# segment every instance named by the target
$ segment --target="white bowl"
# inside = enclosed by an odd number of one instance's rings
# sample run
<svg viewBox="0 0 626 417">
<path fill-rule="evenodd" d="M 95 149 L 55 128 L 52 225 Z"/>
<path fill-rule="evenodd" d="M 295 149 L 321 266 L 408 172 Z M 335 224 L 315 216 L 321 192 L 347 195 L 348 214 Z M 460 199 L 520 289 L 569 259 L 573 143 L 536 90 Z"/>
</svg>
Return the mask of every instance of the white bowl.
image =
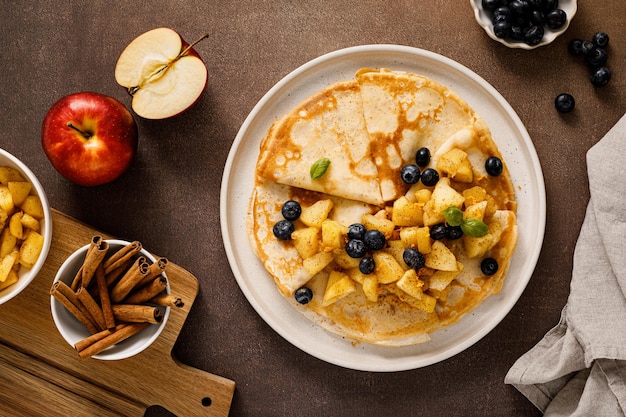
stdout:
<svg viewBox="0 0 626 417">
<path fill-rule="evenodd" d="M 17 158 L 5 150 L 0 149 L 0 166 L 8 166 L 20 172 L 24 178 L 28 180 L 33 186 L 33 192 L 40 198 L 44 211 L 44 218 L 40 223 L 40 232 L 44 238 L 44 245 L 37 261 L 30 270 L 22 266 L 18 272 L 18 281 L 14 284 L 0 291 L 0 306 L 13 298 L 26 288 L 30 284 L 40 271 L 46 260 L 50 248 L 52 237 L 52 221 L 51 210 L 43 188 L 34 173 L 22 162 Z"/>
<path fill-rule="evenodd" d="M 170 307 L 165 307 L 163 319 L 159 324 L 151 324 L 136 334 L 121 342 L 93 356 L 94 359 L 107 360 L 118 360 L 127 358 L 142 352 L 155 341 L 164 328 L 170 313 Z M 73 347 L 79 341 L 91 335 L 88 329 L 80 322 L 52 295 L 50 298 L 53 320 L 58 330 L 68 344 Z M 60 267 L 53 282 L 61 281 L 70 285 L 80 267 L 84 261 L 89 245 L 88 243 L 70 255 Z M 131 243 L 129 241 L 111 239 L 107 241 L 109 245 L 109 254 Z M 146 257 L 149 263 L 153 263 L 157 260 L 143 248 L 139 254 Z M 165 292 L 170 293 L 169 281 Z"/>
<path fill-rule="evenodd" d="M 485 31 L 489 37 L 511 48 L 516 48 L 529 50 L 537 48 L 551 43 L 559 36 L 566 31 L 577 10 L 577 0 L 559 0 L 558 8 L 564 10 L 567 15 L 567 20 L 563 27 L 557 30 L 545 28 L 545 33 L 541 42 L 536 45 L 529 45 L 523 42 L 511 42 L 505 39 L 499 38 L 494 34 L 490 12 L 483 9 L 481 0 L 469 0 L 474 12 L 475 18 L 478 23 Z"/>
</svg>

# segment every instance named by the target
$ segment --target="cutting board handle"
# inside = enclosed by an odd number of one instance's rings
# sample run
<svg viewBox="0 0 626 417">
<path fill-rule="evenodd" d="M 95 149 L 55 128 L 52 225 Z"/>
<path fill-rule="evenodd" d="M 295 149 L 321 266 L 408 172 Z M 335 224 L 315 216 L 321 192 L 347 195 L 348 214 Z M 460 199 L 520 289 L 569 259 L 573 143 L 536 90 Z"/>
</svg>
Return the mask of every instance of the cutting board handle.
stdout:
<svg viewBox="0 0 626 417">
<path fill-rule="evenodd" d="M 167 366 L 168 371 L 167 386 L 160 391 L 168 394 L 153 399 L 152 403 L 159 405 L 173 413 L 178 417 L 194 417 L 198 416 L 209 417 L 223 417 L 228 416 L 236 383 L 228 379 L 192 367 L 182 363 L 175 358 L 171 357 L 172 363 Z"/>
</svg>

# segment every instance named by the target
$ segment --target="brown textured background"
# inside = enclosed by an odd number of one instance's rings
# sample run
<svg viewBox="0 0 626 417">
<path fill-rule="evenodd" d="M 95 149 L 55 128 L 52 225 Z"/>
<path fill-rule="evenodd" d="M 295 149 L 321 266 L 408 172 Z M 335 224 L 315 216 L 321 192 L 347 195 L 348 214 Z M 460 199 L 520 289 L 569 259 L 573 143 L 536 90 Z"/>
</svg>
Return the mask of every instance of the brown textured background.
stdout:
<svg viewBox="0 0 626 417">
<path fill-rule="evenodd" d="M 573 253 L 588 198 L 585 154 L 625 112 L 626 80 L 626 4 L 621 0 L 579 1 L 578 12 L 569 30 L 551 45 L 531 51 L 509 49 L 489 39 L 475 22 L 468 0 L 331 1 L 152 1 L 148 2 L 44 0 L 24 2 L 0 1 L 0 28 L 0 146 L 23 160 L 41 179 L 53 207 L 111 235 L 138 240 L 155 253 L 163 254 L 198 277 L 201 290 L 173 352 L 183 363 L 234 380 L 237 384 L 231 416 L 414 416 L 540 416 L 532 404 L 502 380 L 511 365 L 557 323 L 568 296 Z M 543 248 L 535 273 L 520 300 L 503 322 L 482 340 L 455 357 L 425 368 L 395 373 L 371 373 L 344 369 L 313 358 L 285 341 L 258 316 L 239 289 L 225 257 L 219 225 L 219 196 L 222 171 L 232 141 L 248 113 L 267 90 L 296 67 L 318 56 L 340 48 L 371 43 L 402 44 L 426 49 L 456 60 L 486 79 L 508 100 L 526 126 L 538 152 L 545 178 L 547 197 L 547 226 Z M 40 147 L 40 125 L 47 110 L 59 97 L 86 89 L 113 96 L 129 105 L 129 97 L 114 81 L 113 70 L 121 50 L 138 34 L 161 25 L 175 28 L 190 42 L 206 31 L 211 36 L 196 47 L 209 68 L 209 86 L 199 102 L 182 116 L 162 121 L 137 120 L 140 132 L 139 152 L 132 168 L 113 184 L 86 189 L 69 183 L 54 171 Z M 573 36 L 587 39 L 601 29 L 611 36 L 609 63 L 614 75 L 608 86 L 598 89 L 589 84 L 586 66 L 567 54 L 567 43 Z M 552 106 L 556 94 L 570 91 L 578 101 L 575 112 L 560 116 Z M 149 408 L 147 416 L 171 416 L 162 407 Z"/>
</svg>

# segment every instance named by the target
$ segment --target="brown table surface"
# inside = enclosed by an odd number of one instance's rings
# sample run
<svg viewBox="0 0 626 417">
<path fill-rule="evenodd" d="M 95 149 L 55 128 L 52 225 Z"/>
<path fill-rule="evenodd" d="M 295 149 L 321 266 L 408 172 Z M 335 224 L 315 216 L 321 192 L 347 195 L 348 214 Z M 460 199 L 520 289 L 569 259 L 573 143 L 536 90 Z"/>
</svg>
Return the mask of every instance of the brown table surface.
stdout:
<svg viewBox="0 0 626 417">
<path fill-rule="evenodd" d="M 579 1 L 578 11 L 568 31 L 551 45 L 531 51 L 509 49 L 487 37 L 475 21 L 468 1 L 249 1 L 161 1 L 139 2 L 70 0 L 59 2 L 37 0 L 24 3 L 2 1 L 0 17 L 0 63 L 0 146 L 22 159 L 39 176 L 53 207 L 113 236 L 138 240 L 155 253 L 163 254 L 198 277 L 201 289 L 173 351 L 183 363 L 234 380 L 237 384 L 231 416 L 372 416 L 377 415 L 540 416 L 532 404 L 502 380 L 511 365 L 557 323 L 568 296 L 573 253 L 588 198 L 585 153 L 624 115 L 626 83 L 626 4 L 621 0 Z M 439 53 L 463 64 L 492 84 L 516 110 L 534 142 L 544 172 L 547 197 L 547 221 L 544 245 L 534 274 L 516 306 L 492 332 L 467 350 L 447 360 L 421 369 L 391 373 L 374 373 L 344 369 L 312 357 L 287 342 L 261 319 L 242 294 L 226 259 L 220 228 L 219 206 L 220 184 L 228 151 L 244 119 L 267 90 L 296 67 L 327 52 L 350 46 L 375 43 L 410 45 Z M 209 86 L 198 103 L 185 114 L 162 122 L 137 118 L 141 142 L 133 167 L 118 180 L 102 187 L 84 188 L 70 183 L 53 170 L 40 145 L 41 122 L 49 107 L 62 96 L 87 89 L 110 95 L 130 105 L 129 97 L 115 82 L 113 71 L 120 52 L 138 34 L 161 25 L 174 28 L 190 41 L 207 31 L 210 36 L 196 47 L 208 66 Z M 588 39 L 600 29 L 611 36 L 609 64 L 614 76 L 607 87 L 593 88 L 585 65 L 567 53 L 567 42 L 574 37 Z M 553 106 L 555 96 L 562 92 L 571 92 L 578 102 L 574 114 L 560 115 Z M 160 407 L 151 407 L 147 416 L 172 415 Z"/>
</svg>

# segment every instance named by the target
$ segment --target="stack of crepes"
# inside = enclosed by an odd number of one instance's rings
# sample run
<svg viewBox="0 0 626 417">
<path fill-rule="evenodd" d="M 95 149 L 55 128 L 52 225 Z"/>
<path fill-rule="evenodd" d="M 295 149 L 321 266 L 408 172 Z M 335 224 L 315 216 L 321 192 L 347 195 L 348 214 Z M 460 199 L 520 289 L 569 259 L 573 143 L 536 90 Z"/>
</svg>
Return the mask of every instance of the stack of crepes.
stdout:
<svg viewBox="0 0 626 417">
<path fill-rule="evenodd" d="M 276 283 L 279 290 L 300 312 L 329 331 L 354 340 L 385 345 L 407 345 L 429 340 L 428 334 L 454 322 L 501 288 L 517 239 L 515 191 L 505 162 L 502 174 L 494 178 L 485 172 L 485 159 L 490 156 L 502 157 L 484 121 L 453 91 L 427 77 L 398 71 L 362 69 L 356 73 L 355 79 L 336 83 L 308 98 L 273 124 L 262 141 L 256 169 L 256 184 L 251 197 L 247 221 L 249 239 L 254 251 Z M 466 152 L 474 173 L 471 183 L 450 182 L 459 191 L 478 185 L 487 190 L 496 205 L 503 232 L 500 241 L 489 252 L 499 263 L 499 271 L 489 278 L 480 272 L 479 259 L 465 258 L 460 248 L 455 254 L 465 267 L 452 284 L 453 290 L 447 300 L 439 299 L 435 311 L 425 311 L 405 303 L 392 286 L 380 286 L 378 301 L 369 301 L 360 288 L 336 302 L 324 306 L 322 300 L 330 271 L 342 269 L 335 261 L 316 275 L 303 268 L 303 259 L 291 243 L 279 240 L 272 233 L 272 227 L 281 218 L 281 205 L 292 198 L 307 207 L 322 199 L 331 199 L 334 207 L 328 217 L 346 226 L 360 222 L 364 214 L 389 210 L 393 202 L 408 192 L 410 186 L 402 181 L 400 171 L 405 164 L 415 163 L 416 150 L 427 147 L 432 156 L 429 166 L 436 167 L 438 159 L 449 149 L 458 148 Z M 304 306 L 294 300 L 293 293 L 304 284 L 313 291 L 313 300 Z M 313 179 L 309 168 L 321 158 L 329 158 L 330 166 L 321 178 Z"/>
<path fill-rule="evenodd" d="M 539 343 L 516 362 L 507 374 L 505 382 L 513 385 L 529 398 L 547 416 L 582 416 L 610 417 L 626 415 L 626 207 L 624 200 L 626 184 L 623 180 L 623 156 L 626 152 L 626 115 L 587 153 L 590 200 L 574 254 L 570 296 L 557 326 L 547 333 Z"/>
</svg>

